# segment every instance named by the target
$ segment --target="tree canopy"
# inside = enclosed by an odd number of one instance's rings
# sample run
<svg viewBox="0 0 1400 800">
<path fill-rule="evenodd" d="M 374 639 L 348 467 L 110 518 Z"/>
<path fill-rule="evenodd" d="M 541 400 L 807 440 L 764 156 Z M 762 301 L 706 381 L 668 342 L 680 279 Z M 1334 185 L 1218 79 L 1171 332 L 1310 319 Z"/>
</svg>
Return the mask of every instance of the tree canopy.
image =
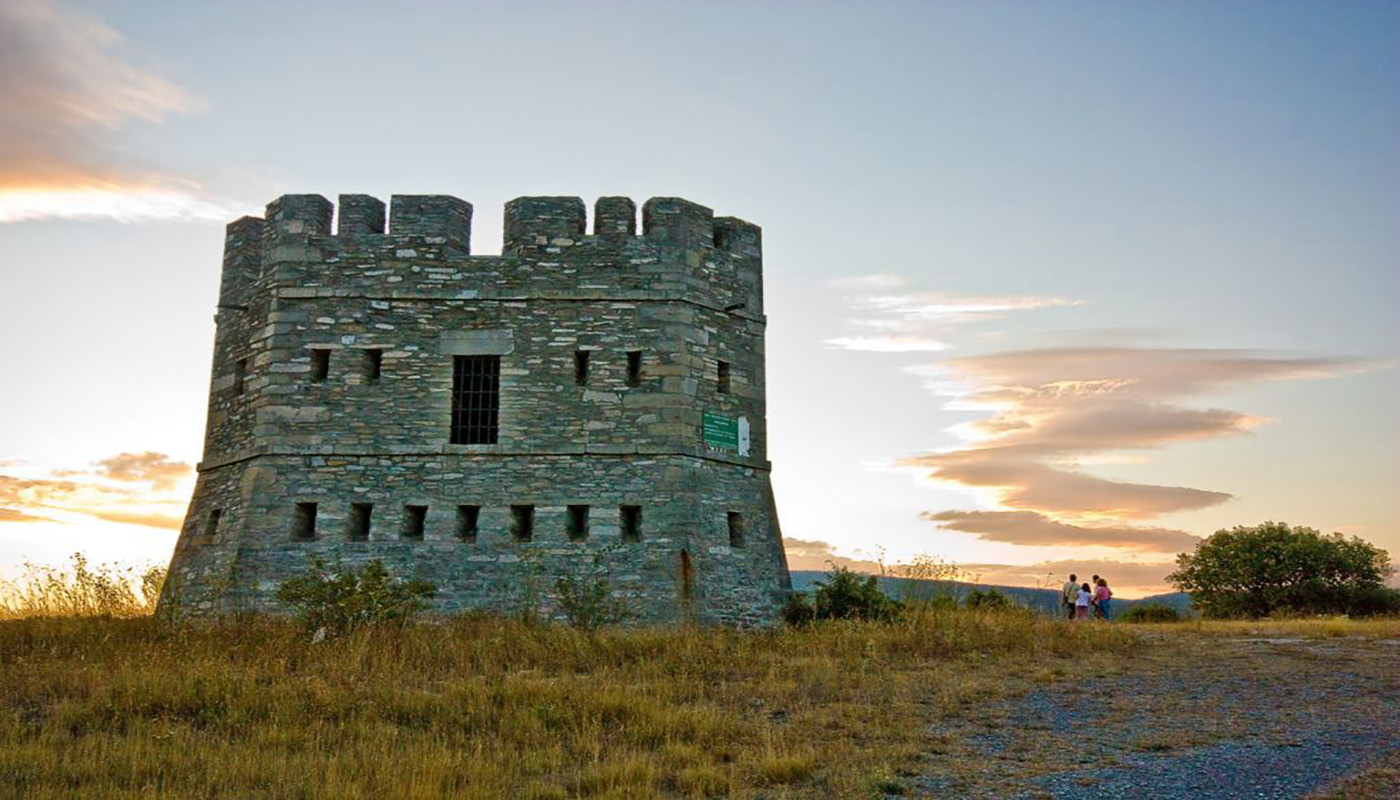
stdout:
<svg viewBox="0 0 1400 800">
<path fill-rule="evenodd" d="M 1194 604 L 1205 616 L 1224 617 L 1246 616 L 1256 617 L 1279 613 L 1343 613 L 1357 615 L 1400 612 L 1400 592 L 1384 587 L 1393 570 L 1387 552 L 1357 537 L 1346 538 L 1336 532 L 1328 536 L 1312 528 L 1290 526 L 1281 522 L 1266 522 L 1261 525 L 1220 530 L 1198 545 L 1194 552 L 1177 556 L 1177 569 L 1167 578 L 1180 589 L 1192 594 Z"/>
</svg>

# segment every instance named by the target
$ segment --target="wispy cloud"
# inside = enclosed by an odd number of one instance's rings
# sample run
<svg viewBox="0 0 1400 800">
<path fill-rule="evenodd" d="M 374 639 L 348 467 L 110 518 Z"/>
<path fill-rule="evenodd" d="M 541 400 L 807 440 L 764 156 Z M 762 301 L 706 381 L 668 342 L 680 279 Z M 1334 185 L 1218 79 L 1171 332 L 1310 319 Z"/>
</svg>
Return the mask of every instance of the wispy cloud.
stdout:
<svg viewBox="0 0 1400 800">
<path fill-rule="evenodd" d="M 921 518 L 938 523 L 944 528 L 974 534 L 986 540 L 1038 546 L 1096 546 L 1173 553 L 1191 549 L 1200 542 L 1200 538 L 1187 532 L 1175 529 L 1115 524 L 1093 524 L 1077 525 L 1057 521 L 1037 512 L 1027 511 L 963 511 L 925 512 Z"/>
<path fill-rule="evenodd" d="M 901 464 L 925 469 L 935 480 L 991 492 L 999 508 L 994 511 L 948 511 L 924 516 L 943 527 L 999 541 L 1036 545 L 1096 545 L 1143 551 L 1187 550 L 1197 540 L 1187 532 L 1124 524 L 1172 513 L 1209 507 L 1232 499 L 1228 493 L 1199 488 L 1126 482 L 1090 474 L 1082 468 L 1091 463 L 1111 462 L 1114 451 L 1148 451 L 1173 444 L 1245 434 L 1264 420 L 1238 411 L 1183 406 L 1185 400 L 1258 381 L 1316 378 L 1355 368 L 1357 364 L 1338 359 L 1285 357 L 1235 350 L 1119 348 L 1066 348 L 1013 351 L 949 360 L 938 368 L 959 406 L 994 410 L 990 417 L 958 428 L 967 443 L 954 449 L 907 458 Z"/>
<path fill-rule="evenodd" d="M 949 349 L 948 334 L 957 326 L 1001 317 L 1010 312 L 1066 305 L 1073 302 L 1060 298 L 1025 296 L 961 296 L 935 292 L 889 292 L 906 284 L 903 279 L 888 275 L 874 275 L 833 281 L 832 285 L 871 292 L 885 290 L 877 294 L 865 294 L 848 298 L 857 316 L 846 322 L 858 331 L 849 335 L 830 338 L 825 341 L 828 346 L 840 349 L 876 352 L 933 352 Z"/>
<path fill-rule="evenodd" d="M 115 480 L 130 482 L 149 481 L 155 489 L 168 489 L 173 487 L 176 480 L 192 473 L 194 468 L 188 463 L 170 460 L 166 454 L 149 451 L 140 454 L 130 453 L 121 453 L 97 462 L 99 474 Z"/>
<path fill-rule="evenodd" d="M 181 524 L 180 512 L 187 498 L 176 484 L 194 472 L 188 464 L 171 460 L 164 454 L 147 451 L 143 453 L 123 453 L 98 461 L 96 471 L 64 469 L 50 470 L 51 477 L 22 477 L 14 475 L 0 475 L 0 524 L 36 522 L 65 523 L 76 514 L 112 522 L 164 529 L 178 529 Z"/>
<path fill-rule="evenodd" d="M 129 221 L 152 219 L 227 218 L 226 210 L 204 197 L 192 180 L 170 174 L 122 149 L 116 131 L 133 120 L 156 123 L 172 114 L 189 113 L 203 106 L 197 97 L 154 72 L 130 62 L 121 35 L 89 15 L 65 7 L 56 0 L 8 0 L 0 5 L 0 136 L 0 223 L 47 218 L 102 218 Z"/>
</svg>

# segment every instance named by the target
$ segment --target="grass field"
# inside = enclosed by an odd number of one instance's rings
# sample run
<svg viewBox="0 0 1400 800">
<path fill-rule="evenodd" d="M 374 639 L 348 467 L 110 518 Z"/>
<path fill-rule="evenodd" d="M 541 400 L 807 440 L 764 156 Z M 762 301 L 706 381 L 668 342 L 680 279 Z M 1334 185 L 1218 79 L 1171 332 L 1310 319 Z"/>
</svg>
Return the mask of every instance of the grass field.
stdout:
<svg viewBox="0 0 1400 800">
<path fill-rule="evenodd" d="M 315 642 L 292 623 L 261 619 L 170 628 L 145 615 L 139 598 L 120 606 L 127 617 L 73 616 L 58 603 L 41 607 L 67 616 L 30 616 L 13 597 L 0 627 L 0 795 L 33 798 L 112 797 L 366 798 L 371 797 L 647 797 L 651 796 L 864 797 L 903 793 L 948 749 L 952 721 L 979 723 L 988 708 L 1037 690 L 1073 688 L 1086 662 L 1115 675 L 1142 663 L 1185 672 L 1217 636 L 1321 640 L 1400 638 L 1400 621 L 1314 620 L 1133 626 L 1067 622 L 1022 611 L 928 610 L 894 623 L 838 623 L 758 633 L 705 629 L 604 630 L 592 636 L 563 626 L 481 616 L 358 631 L 345 638 Z"/>
</svg>

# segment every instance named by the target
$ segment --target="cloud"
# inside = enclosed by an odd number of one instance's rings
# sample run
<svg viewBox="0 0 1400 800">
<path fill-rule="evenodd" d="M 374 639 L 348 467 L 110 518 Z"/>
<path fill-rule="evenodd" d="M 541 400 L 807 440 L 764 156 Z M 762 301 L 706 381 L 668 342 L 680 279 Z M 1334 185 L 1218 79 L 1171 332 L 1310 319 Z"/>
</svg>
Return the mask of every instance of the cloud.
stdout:
<svg viewBox="0 0 1400 800">
<path fill-rule="evenodd" d="M 96 518 L 112 522 L 164 529 L 179 530 L 182 526 L 183 518 L 160 514 L 93 510 L 88 512 Z"/>
<path fill-rule="evenodd" d="M 45 517 L 28 514 L 18 509 L 0 507 L 0 523 L 7 522 L 52 522 L 55 521 Z"/>
<path fill-rule="evenodd" d="M 1228 493 L 1182 486 L 1144 484 L 1110 479 L 1082 471 L 1087 463 L 1111 463 L 1115 451 L 1145 451 L 1187 441 L 1200 441 L 1248 433 L 1265 420 L 1247 414 L 1218 408 L 1194 408 L 1181 404 L 1184 399 L 1262 380 L 1306 379 L 1333 375 L 1358 365 L 1341 359 L 1289 358 L 1238 350 L 1122 348 L 1053 348 L 1012 351 L 948 360 L 935 370 L 935 385 L 956 397 L 958 407 L 992 409 L 992 415 L 957 429 L 967 444 L 951 450 L 906 458 L 900 464 L 925 469 L 934 480 L 993 492 L 1003 516 L 956 510 L 926 517 L 950 528 L 1001 541 L 1047 545 L 1088 543 L 1071 540 L 1089 537 L 1101 545 L 1148 552 L 1192 545 L 1188 533 L 1157 528 L 1110 525 L 1214 506 L 1232 499 Z"/>
<path fill-rule="evenodd" d="M 6 121 L 0 127 L 0 223 L 43 218 L 105 218 L 129 221 L 144 219 L 224 219 L 229 214 L 216 204 L 201 198 L 199 187 L 188 179 L 172 176 L 125 151 L 117 144 L 116 131 L 133 119 L 156 124 L 168 116 L 198 110 L 202 104 L 192 94 L 155 73 L 126 60 L 121 36 L 89 15 L 66 8 L 55 0 L 8 0 L 0 5 L 0 119 Z"/>
<path fill-rule="evenodd" d="M 880 573 L 880 565 L 877 561 L 856 559 L 836 555 L 831 545 L 825 541 L 815 540 L 806 540 L 784 537 L 783 542 L 790 570 L 826 571 L 835 566 L 841 566 L 858 572 L 869 573 Z"/>
<path fill-rule="evenodd" d="M 824 343 L 833 348 L 877 352 L 928 352 L 948 349 L 947 335 L 955 326 L 998 318 L 1009 312 L 1073 304 L 1068 299 L 1028 296 L 960 296 L 936 292 L 906 292 L 867 295 L 851 298 L 852 307 L 862 315 L 847 321 L 851 326 L 876 332 L 829 338 Z M 833 281 L 832 285 L 873 290 L 897 288 L 906 283 L 901 277 L 886 275 L 874 275 Z"/>
<path fill-rule="evenodd" d="M 987 540 L 1037 546 L 1098 546 L 1170 553 L 1193 549 L 1202 539 L 1182 530 L 1116 524 L 1078 525 L 1057 521 L 1037 512 L 1027 511 L 946 511 L 923 513 L 922 518 L 939 524 L 946 529 L 970 533 Z"/>
<path fill-rule="evenodd" d="M 187 463 L 170 461 L 165 454 L 146 452 L 141 454 L 123 453 L 98 462 L 99 468 L 96 474 L 75 470 L 52 470 L 53 475 L 91 475 L 85 480 L 16 477 L 12 475 L 0 475 L 0 524 L 43 521 L 65 523 L 64 514 L 80 514 L 107 521 L 163 529 L 179 529 L 182 519 L 166 510 L 183 506 L 185 498 L 176 492 L 176 481 L 193 472 Z M 109 483 L 150 483 L 150 488 L 145 490 Z"/>
<path fill-rule="evenodd" d="M 192 473 L 193 469 L 188 463 L 171 461 L 166 454 L 148 451 L 140 454 L 122 453 L 97 462 L 98 474 L 115 480 L 128 482 L 149 481 L 155 489 L 165 489 L 172 488 L 176 480 Z"/>
</svg>

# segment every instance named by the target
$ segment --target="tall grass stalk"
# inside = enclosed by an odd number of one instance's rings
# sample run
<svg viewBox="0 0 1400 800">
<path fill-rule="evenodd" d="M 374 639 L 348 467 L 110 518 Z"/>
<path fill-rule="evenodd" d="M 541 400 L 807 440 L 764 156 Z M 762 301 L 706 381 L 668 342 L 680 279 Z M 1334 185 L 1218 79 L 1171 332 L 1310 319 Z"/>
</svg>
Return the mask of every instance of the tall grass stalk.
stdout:
<svg viewBox="0 0 1400 800">
<path fill-rule="evenodd" d="M 0 620 L 28 617 L 86 617 L 95 616 L 134 617 L 150 615 L 154 612 L 166 571 L 163 567 L 121 567 L 110 564 L 91 566 L 81 553 L 73 553 L 68 570 L 26 563 L 24 574 L 16 581 L 0 581 Z"/>
</svg>

